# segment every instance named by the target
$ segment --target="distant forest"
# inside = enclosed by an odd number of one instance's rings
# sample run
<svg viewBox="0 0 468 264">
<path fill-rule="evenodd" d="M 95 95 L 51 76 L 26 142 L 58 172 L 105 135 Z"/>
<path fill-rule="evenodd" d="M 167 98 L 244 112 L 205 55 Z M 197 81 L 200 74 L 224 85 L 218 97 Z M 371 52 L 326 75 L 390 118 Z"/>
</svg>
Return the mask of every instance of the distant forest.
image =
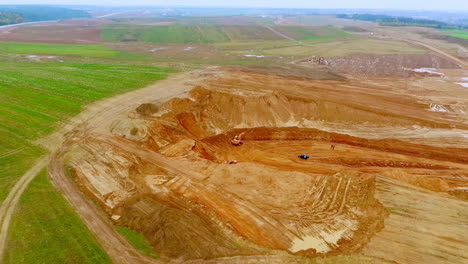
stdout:
<svg viewBox="0 0 468 264">
<path fill-rule="evenodd" d="M 419 19 L 408 17 L 399 17 L 384 15 L 362 14 L 354 14 L 350 15 L 344 14 L 340 14 L 336 16 L 339 18 L 359 20 L 365 21 L 376 22 L 380 25 L 385 26 L 414 26 L 434 28 L 441 29 L 461 29 L 465 26 L 454 25 L 439 21 L 426 19 Z"/>
<path fill-rule="evenodd" d="M 87 12 L 80 10 L 76 10 L 65 8 L 46 6 L 28 6 L 0 5 L 0 25 L 16 24 L 18 23 L 40 21 L 55 20 L 71 18 L 85 18 L 92 17 Z"/>
<path fill-rule="evenodd" d="M 21 15 L 13 13 L 0 13 L 0 25 L 15 24 L 24 22 L 24 17 L 21 16 Z"/>
</svg>

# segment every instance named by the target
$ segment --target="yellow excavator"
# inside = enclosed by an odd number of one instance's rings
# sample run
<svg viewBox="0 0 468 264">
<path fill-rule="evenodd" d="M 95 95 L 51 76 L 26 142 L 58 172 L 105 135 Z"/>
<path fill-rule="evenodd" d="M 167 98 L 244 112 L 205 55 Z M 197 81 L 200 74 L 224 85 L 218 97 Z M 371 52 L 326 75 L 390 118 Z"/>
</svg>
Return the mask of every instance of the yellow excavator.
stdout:
<svg viewBox="0 0 468 264">
<path fill-rule="evenodd" d="M 238 135 L 236 135 L 232 138 L 231 143 L 232 145 L 237 146 L 241 146 L 243 144 L 242 139 L 243 135 L 247 132 L 243 132 Z"/>
</svg>

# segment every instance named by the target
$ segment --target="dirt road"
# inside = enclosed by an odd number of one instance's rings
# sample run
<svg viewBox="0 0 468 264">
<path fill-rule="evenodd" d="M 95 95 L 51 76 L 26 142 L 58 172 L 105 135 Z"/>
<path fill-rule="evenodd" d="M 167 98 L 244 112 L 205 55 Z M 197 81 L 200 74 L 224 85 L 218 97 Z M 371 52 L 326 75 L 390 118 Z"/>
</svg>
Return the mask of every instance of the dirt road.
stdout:
<svg viewBox="0 0 468 264">
<path fill-rule="evenodd" d="M 118 264 L 133 263 L 167 263 L 167 261 L 157 260 L 144 256 L 139 252 L 124 238 L 116 232 L 106 215 L 101 211 L 77 189 L 71 178 L 67 176 L 63 164 L 63 155 L 67 150 L 67 148 L 62 148 L 51 156 L 51 161 L 48 166 L 48 172 L 52 182 L 57 189 L 61 192 L 73 208 L 80 216 L 85 224 L 100 244 L 110 257 L 114 263 Z"/>
<path fill-rule="evenodd" d="M 84 133 L 83 128 L 100 131 L 100 128 L 105 128 L 109 126 L 113 116 L 121 112 L 126 111 L 146 101 L 165 101 L 170 98 L 177 97 L 183 97 L 186 92 L 190 90 L 192 86 L 186 84 L 186 80 L 196 80 L 199 76 L 197 71 L 193 72 L 177 74 L 154 85 L 132 92 L 101 101 L 90 106 L 78 116 L 74 118 L 64 126 L 62 130 L 52 135 L 41 143 L 53 151 L 48 168 L 49 177 L 54 185 L 64 196 L 73 208 L 80 216 L 85 224 L 108 254 L 114 263 L 167 263 L 171 261 L 165 259 L 155 260 L 145 256 L 137 251 L 123 238 L 115 230 L 112 224 L 104 213 L 96 209 L 95 205 L 90 202 L 77 188 L 70 178 L 66 176 L 63 164 L 62 155 L 67 151 L 67 144 L 62 145 L 69 137 L 73 141 L 79 135 L 69 132 L 77 129 Z"/>
<path fill-rule="evenodd" d="M 73 208 L 80 216 L 85 224 L 111 258 L 114 263 L 170 263 L 174 261 L 164 258 L 156 260 L 146 257 L 137 251 L 123 238 L 115 230 L 113 225 L 103 211 L 98 210 L 94 204 L 82 193 L 78 189 L 76 185 L 66 174 L 63 161 L 63 154 L 67 152 L 68 146 L 86 136 L 88 131 L 105 134 L 109 133 L 108 128 L 114 117 L 120 113 L 128 111 L 145 102 L 164 102 L 172 98 L 186 96 L 186 92 L 190 91 L 198 81 L 206 77 L 206 71 L 195 71 L 187 73 L 176 74 L 166 80 L 160 81 L 154 85 L 126 94 L 107 99 L 91 105 L 79 115 L 68 122 L 60 131 L 41 141 L 39 143 L 53 151 L 48 168 L 49 176 L 53 184 L 64 196 Z M 288 256 L 279 256 L 257 255 L 259 256 L 230 257 L 217 260 L 212 263 L 257 263 L 260 259 L 270 263 L 289 263 Z M 190 263 L 203 263 L 205 260 L 191 260 Z"/>
<path fill-rule="evenodd" d="M 398 40 L 408 42 L 408 43 L 418 45 L 428 49 L 450 60 L 454 62 L 463 68 L 467 67 L 467 63 L 443 51 L 427 44 L 415 40 L 407 39 L 395 39 Z"/>
<path fill-rule="evenodd" d="M 18 203 L 22 195 L 29 184 L 34 178 L 46 165 L 48 160 L 48 156 L 39 159 L 33 167 L 25 173 L 15 185 L 2 205 L 0 209 L 0 222 L 1 226 L 0 235 L 0 260 L 2 260 L 4 255 L 4 251 L 7 243 L 8 232 L 13 214 Z"/>
<path fill-rule="evenodd" d="M 111 258 L 114 263 L 174 263 L 174 261 L 166 258 L 152 259 L 143 255 L 132 247 L 121 235 L 117 233 L 107 215 L 101 211 L 79 190 L 71 178 L 67 176 L 64 167 L 63 156 L 74 142 L 82 140 L 87 135 L 87 131 L 92 130 L 93 132 L 107 134 L 106 130 L 117 114 L 127 111 L 146 101 L 156 101 L 164 102 L 174 97 L 184 97 L 186 92 L 192 89 L 194 84 L 205 77 L 202 70 L 174 75 L 166 80 L 160 81 L 156 84 L 133 92 L 105 100 L 92 105 L 65 125 L 62 130 L 46 139 L 40 142 L 53 151 L 48 167 L 49 176 L 53 184 L 64 196 L 73 208 L 80 216 L 85 224 Z M 256 263 L 260 260 L 270 263 L 289 263 L 288 256 L 279 256 L 257 255 L 259 256 L 233 257 L 218 259 L 212 263 Z M 188 263 L 204 263 L 206 260 L 192 260 Z M 190 79 L 190 85 L 186 81 Z"/>
<path fill-rule="evenodd" d="M 112 225 L 73 185 L 64 173 L 61 162 L 62 146 L 70 132 L 78 128 L 82 130 L 94 125 L 103 126 L 108 125 L 110 118 L 117 113 L 126 110 L 136 104 L 140 104 L 146 100 L 158 100 L 165 101 L 173 97 L 182 96 L 193 87 L 184 84 L 186 80 L 195 80 L 198 71 L 191 72 L 176 74 L 167 79 L 142 89 L 100 101 L 90 105 L 81 113 L 64 124 L 59 131 L 37 142 L 39 144 L 47 148 L 52 152 L 52 161 L 49 165 L 49 175 L 55 187 L 59 189 L 72 206 L 78 213 L 92 233 L 101 243 L 115 263 L 155 263 L 154 260 L 142 255 L 138 252 L 112 228 Z M 0 208 L 0 259 L 3 259 L 3 254 L 6 246 L 10 222 L 21 196 L 29 184 L 34 178 L 48 163 L 49 155 L 37 161 L 35 165 L 20 178 Z"/>
<path fill-rule="evenodd" d="M 89 106 L 77 116 L 65 123 L 59 131 L 37 142 L 51 151 L 52 155 L 41 158 L 17 183 L 0 209 L 0 217 L 2 225 L 0 236 L 0 258 L 3 254 L 7 240 L 9 225 L 15 209 L 24 191 L 32 180 L 49 162 L 48 169 L 49 176 L 54 186 L 61 192 L 72 207 L 80 216 L 85 224 L 108 254 L 114 263 L 170 263 L 170 259 L 163 259 L 155 260 L 143 255 L 132 247 L 122 236 L 115 231 L 112 224 L 104 213 L 100 211 L 80 192 L 72 181 L 66 174 L 63 164 L 63 155 L 68 149 L 67 144 L 79 138 L 90 129 L 96 132 L 100 131 L 104 132 L 112 121 L 112 117 L 118 114 L 147 101 L 156 102 L 164 102 L 175 97 L 182 97 L 193 88 L 193 84 L 188 84 L 187 79 L 193 83 L 200 79 L 204 78 L 203 71 L 193 71 L 174 75 L 154 85 L 135 91 L 100 101 Z M 251 258 L 254 261 L 268 256 L 256 256 L 242 259 L 243 263 Z M 237 258 L 227 258 L 222 261 L 228 263 L 238 263 Z M 284 263 L 284 258 L 283 260 L 277 263 Z"/>
<path fill-rule="evenodd" d="M 297 40 L 282 33 L 276 30 L 270 26 L 263 26 L 274 33 L 279 36 L 288 40 L 295 41 L 293 42 L 302 43 Z"/>
<path fill-rule="evenodd" d="M 465 68 L 468 66 L 467 62 L 466 62 L 439 49 L 419 41 L 409 39 L 397 38 L 393 38 L 389 37 L 388 40 L 392 40 L 401 41 L 411 44 L 424 47 L 425 48 L 455 63 L 460 66 L 460 67 Z M 309 57 L 311 56 L 304 58 L 292 61 L 291 63 L 294 64 L 310 60 L 316 56 Z M 292 39 L 287 36 L 276 31 L 272 28 L 268 28 L 272 31 L 281 36 L 292 40 L 297 41 L 297 40 Z M 308 46 L 311 47 L 314 45 L 301 45 L 306 47 Z"/>
</svg>

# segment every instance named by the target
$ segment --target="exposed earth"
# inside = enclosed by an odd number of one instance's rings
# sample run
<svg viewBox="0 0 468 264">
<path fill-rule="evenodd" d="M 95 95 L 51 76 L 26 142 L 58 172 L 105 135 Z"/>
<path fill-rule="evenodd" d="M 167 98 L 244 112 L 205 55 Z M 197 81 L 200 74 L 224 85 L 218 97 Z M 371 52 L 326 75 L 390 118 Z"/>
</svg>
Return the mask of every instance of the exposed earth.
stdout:
<svg viewBox="0 0 468 264">
<path fill-rule="evenodd" d="M 63 44 L 101 44 L 123 51 L 154 55 L 156 64 L 159 59 L 227 60 L 250 56 L 266 63 L 232 66 L 179 66 L 182 70 L 202 68 L 175 74 L 151 86 L 94 103 L 68 122 L 57 133 L 36 142 L 53 153 L 40 159 L 17 183 L 0 208 L 0 258 L 6 243 L 9 226 L 22 194 L 35 175 L 47 164 L 49 177 L 80 217 L 114 263 L 421 263 L 468 263 L 468 75 L 466 58 L 404 36 L 381 37 L 386 27 L 376 29 L 363 22 L 347 31 L 359 32 L 374 39 L 397 40 L 411 45 L 414 50 L 398 53 L 355 53 L 326 57 L 316 56 L 305 58 L 300 54 L 288 57 L 279 53 L 276 57 L 249 54 L 262 49 L 232 48 L 231 54 L 218 46 L 199 44 L 159 44 L 135 42 L 106 43 L 101 38 L 103 24 L 124 23 L 140 25 L 169 25 L 175 21 L 130 20 L 125 23 L 108 20 L 111 16 L 103 15 L 93 19 L 75 19 L 1 28 L 0 41 Z M 144 255 L 115 230 L 114 225 L 124 226 L 145 236 L 160 258 L 154 259 Z M 291 41 L 296 49 L 317 47 L 273 27 L 264 25 L 280 39 Z M 64 58 L 25 54 L 24 59 L 39 62 Z M 275 25 L 298 25 L 293 19 L 286 17 L 276 19 Z M 237 17 L 228 17 L 224 23 L 238 25 Z M 235 136 L 240 136 L 242 144 L 232 145 Z"/>
<path fill-rule="evenodd" d="M 301 262 L 303 258 L 344 254 L 359 254 L 369 262 L 407 263 L 412 262 L 439 263 L 442 257 L 446 263 L 464 263 L 467 258 L 466 234 L 462 221 L 467 219 L 466 211 L 468 164 L 466 115 L 460 118 L 460 113 L 466 111 L 466 96 L 460 96 L 462 88 L 454 84 L 445 98 L 436 102 L 424 82 L 439 79 L 448 82 L 463 73 L 463 69 L 443 70 L 444 77 L 413 76 L 409 79 L 386 80 L 379 78 L 360 80 L 350 75 L 343 81 L 319 80 L 264 73 L 260 69 L 238 68 L 213 68 L 173 77 L 131 95 L 122 95 L 92 115 L 77 118 L 78 128 L 69 127 L 44 142 L 60 142 L 57 137 L 65 134 L 65 144 L 53 157 L 49 169 L 52 179 L 59 188 L 72 179 L 87 196 L 98 202 L 113 222 L 143 233 L 166 262 L 172 261 L 228 263 L 274 263 Z M 241 146 L 231 145 L 231 139 L 240 133 L 244 139 Z M 113 247 L 98 229 L 92 230 L 109 247 Z M 64 159 L 72 174 L 72 178 L 65 176 L 65 167 L 60 168 Z M 434 230 L 447 234 L 441 238 L 426 230 Z M 305 161 L 297 157 L 302 153 L 311 157 Z M 73 191 L 63 191 L 70 202 Z M 82 204 L 77 201 L 71 204 L 79 211 Z M 88 226 L 95 220 L 83 217 Z M 434 217 L 432 207 L 441 213 Z M 436 103 L 443 108 L 430 108 Z"/>
</svg>

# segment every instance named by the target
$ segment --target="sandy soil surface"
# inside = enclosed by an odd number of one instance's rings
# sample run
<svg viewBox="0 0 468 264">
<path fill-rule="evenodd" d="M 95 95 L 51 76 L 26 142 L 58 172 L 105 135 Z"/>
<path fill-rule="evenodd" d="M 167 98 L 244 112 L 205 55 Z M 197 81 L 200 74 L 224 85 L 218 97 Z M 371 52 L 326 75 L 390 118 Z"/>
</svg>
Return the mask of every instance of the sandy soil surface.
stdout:
<svg viewBox="0 0 468 264">
<path fill-rule="evenodd" d="M 435 69 L 466 69 L 467 63 L 465 60 L 456 57 L 436 47 L 411 39 L 383 37 L 386 39 L 392 39 L 409 43 L 414 45 L 421 46 L 433 52 L 435 54 L 405 55 L 400 54 L 388 55 L 358 55 L 341 58 L 320 58 L 322 61 L 315 57 L 307 58 L 294 61 L 293 64 L 301 64 L 305 65 L 312 64 L 321 64 L 326 65 L 331 69 L 336 72 L 365 76 L 396 77 L 407 77 L 415 75 L 414 69 L 424 69 L 428 68 Z"/>
<path fill-rule="evenodd" d="M 375 257 L 378 263 L 465 263 L 468 259 L 467 242 L 467 201 L 455 200 L 451 197 L 443 193 L 436 193 L 395 180 L 378 177 L 376 197 L 392 212 L 385 222 L 385 228 L 373 238 L 363 251 L 364 255 Z"/>
<path fill-rule="evenodd" d="M 363 81 L 351 77 L 346 81 L 319 81 L 233 70 L 228 73 L 216 68 L 192 75 L 186 74 L 134 93 L 102 104 L 98 115 L 78 119 L 73 124 L 83 123 L 78 130 L 75 125 L 69 126 L 65 137 L 68 165 L 73 168 L 75 182 L 83 192 L 99 203 L 113 221 L 143 233 L 159 253 L 169 259 L 184 259 L 189 262 L 205 259 L 219 263 L 277 262 L 300 261 L 301 256 L 322 256 L 334 254 L 361 252 L 375 261 L 402 263 L 441 260 L 445 263 L 461 263 L 466 260 L 463 227 L 468 172 L 466 118 L 454 112 L 462 109 L 467 99 L 458 86 L 450 86 L 448 94 L 437 103 L 447 104 L 448 112 L 433 112 L 430 101 L 439 97 L 427 93 L 424 83 L 436 77 L 414 77 L 400 80 L 370 79 Z M 416 231 L 393 235 L 396 230 L 410 230 L 411 224 L 429 218 L 443 202 L 448 212 L 436 220 L 425 222 L 421 230 L 437 225 L 432 234 Z M 52 179 L 59 189 L 73 180 L 57 172 L 61 159 L 53 160 Z M 229 144 L 231 137 L 244 132 L 244 145 L 236 147 Z M 444 81 L 449 83 L 464 70 L 453 70 Z M 97 228 L 90 228 L 96 236 L 115 236 L 112 232 L 102 235 Z M 410 202 L 423 197 L 431 206 Z M 296 156 L 302 153 L 310 154 L 309 160 L 301 160 Z M 51 142 L 62 142 L 63 131 Z M 70 203 L 77 209 L 83 204 L 79 200 Z M 88 226 L 91 217 L 81 213 Z M 118 256 L 125 259 L 133 252 Z M 442 229 L 449 233 L 440 238 Z M 225 164 L 235 159 L 239 164 Z"/>
<path fill-rule="evenodd" d="M 160 262 L 165 263 L 169 262 L 163 258 L 158 261 L 148 258 L 137 251 L 124 239 L 115 231 L 109 219 L 104 216 L 75 186 L 70 178 L 66 174 L 63 166 L 62 153 L 67 150 L 69 142 L 73 142 L 80 133 L 85 133 L 96 126 L 109 125 L 112 116 L 118 115 L 119 112 L 125 112 L 132 108 L 135 104 L 147 100 L 167 100 L 174 96 L 182 96 L 188 89 L 183 83 L 188 79 L 193 78 L 197 73 L 184 73 L 160 82 L 156 85 L 99 102 L 90 106 L 78 116 L 69 121 L 63 129 L 40 142 L 40 143 L 54 152 L 49 165 L 49 174 L 53 184 L 63 193 L 65 197 L 82 218 L 84 222 L 94 235 L 115 263 L 155 263 Z M 114 107 L 118 105 L 121 107 Z"/>
<path fill-rule="evenodd" d="M 467 145 L 466 89 L 456 84 L 465 73 L 464 69 L 443 71 L 445 77 L 413 77 L 409 79 L 370 78 L 363 81 L 350 75 L 346 81 L 314 80 L 238 70 L 211 69 L 179 74 L 147 88 L 98 102 L 65 124 L 60 131 L 38 142 L 53 152 L 48 166 L 52 181 L 82 218 L 84 222 L 116 263 L 167 263 L 175 260 L 190 263 L 300 263 L 305 256 L 359 253 L 371 262 L 406 263 L 464 263 L 467 259 L 466 231 Z M 149 259 L 132 248 L 111 226 L 115 222 L 143 233 L 162 256 L 161 260 Z M 44 166 L 47 156 L 35 165 L 20 181 L 2 206 L 2 238 L 6 236 L 11 215 L 27 183 Z M 246 131 L 242 147 L 229 145 L 232 136 Z M 100 203 L 106 212 L 98 210 L 83 193 Z M 74 178 L 65 173 L 66 165 L 73 168 Z M 300 152 L 311 156 L 307 161 L 298 159 Z M 434 111 L 433 103 L 445 106 Z M 235 159 L 239 164 L 225 164 Z M 153 107 L 140 107 L 144 103 Z"/>
<path fill-rule="evenodd" d="M 214 68 L 175 75 L 150 87 L 95 103 L 73 119 L 64 123 L 60 131 L 38 142 L 54 154 L 40 159 L 20 180 L 0 208 L 0 253 L 3 251 L 11 218 L 21 196 L 30 181 L 48 163 L 51 181 L 70 203 L 115 263 L 301 263 L 311 257 L 341 254 L 368 256 L 370 263 L 466 263 L 468 259 L 467 205 L 468 193 L 468 94 L 462 84 L 467 77 L 466 62 L 441 50 L 415 40 L 403 40 L 432 50 L 438 56 L 363 56 L 322 67 L 336 70 L 353 67 L 374 70 L 376 74 L 349 71 L 343 81 L 313 80 L 296 75 L 229 68 Z M 89 44 L 100 43 L 100 24 L 109 22 L 104 19 L 90 20 L 71 20 L 0 29 L 0 41 Z M 142 255 L 114 230 L 113 224 L 125 225 L 144 234 L 162 258 L 155 260 Z M 439 74 L 396 74 L 396 68 L 429 68 Z M 244 133 L 243 146 L 235 147 L 229 143 L 233 136 Z M 146 52 L 158 52 L 156 45 L 143 46 Z M 311 155 L 307 161 L 297 158 L 302 153 Z M 98 210 L 89 198 L 99 203 L 105 211 Z M 73 178 L 65 172 L 67 165 L 73 169 Z M 142 104 L 151 104 L 150 109 L 137 110 Z M 293 39 L 269 27 L 272 31 L 286 39 Z M 186 52 L 183 45 L 174 47 L 177 52 Z M 203 47 L 192 47 L 198 54 Z M 286 18 L 281 24 L 290 24 Z M 238 164 L 226 164 L 235 160 Z"/>
<path fill-rule="evenodd" d="M 397 39 L 400 40 L 407 41 L 407 42 L 425 47 L 426 48 L 447 58 L 457 63 L 462 67 L 466 67 L 468 65 L 467 62 L 456 57 L 451 55 L 450 54 L 435 47 L 421 42 L 419 41 L 408 39 Z"/>
<path fill-rule="evenodd" d="M 451 60 L 443 57 L 435 56 L 431 54 L 423 55 L 401 55 L 358 55 L 341 58 L 336 58 L 326 59 L 325 62 L 333 71 L 337 72 L 357 75 L 387 77 L 408 77 L 416 75 L 430 75 L 430 72 L 422 71 L 426 69 L 460 69 L 456 61 L 454 62 Z"/>
<path fill-rule="evenodd" d="M 159 260 L 151 260 L 132 249 L 124 239 L 112 228 L 109 218 L 105 217 L 102 211 L 96 209 L 76 186 L 70 177 L 66 175 L 63 159 L 65 153 L 75 144 L 92 134 L 101 133 L 106 134 L 106 130 L 114 121 L 113 117 L 121 115 L 133 109 L 145 101 L 157 102 L 158 99 L 164 102 L 175 96 L 186 97 L 188 91 L 193 88 L 193 84 L 198 79 L 202 79 L 206 77 L 203 72 L 196 71 L 175 75 L 167 80 L 159 82 L 155 85 L 127 94 L 102 101 L 90 106 L 78 116 L 74 118 L 65 125 L 62 130 L 39 142 L 38 143 L 50 149 L 54 153 L 50 159 L 49 171 L 53 184 L 61 191 L 72 206 L 80 215 L 85 223 L 111 257 L 115 263 L 169 263 L 173 261 L 164 257 Z M 272 263 L 288 263 L 290 257 L 281 255 L 275 256 L 256 254 L 238 258 L 237 256 L 217 259 L 215 263 L 257 263 L 261 261 Z M 193 259 L 186 263 L 199 263 L 206 261 Z M 187 80 L 190 80 L 191 85 L 187 85 Z M 172 164 L 167 167 L 174 167 Z"/>
</svg>

